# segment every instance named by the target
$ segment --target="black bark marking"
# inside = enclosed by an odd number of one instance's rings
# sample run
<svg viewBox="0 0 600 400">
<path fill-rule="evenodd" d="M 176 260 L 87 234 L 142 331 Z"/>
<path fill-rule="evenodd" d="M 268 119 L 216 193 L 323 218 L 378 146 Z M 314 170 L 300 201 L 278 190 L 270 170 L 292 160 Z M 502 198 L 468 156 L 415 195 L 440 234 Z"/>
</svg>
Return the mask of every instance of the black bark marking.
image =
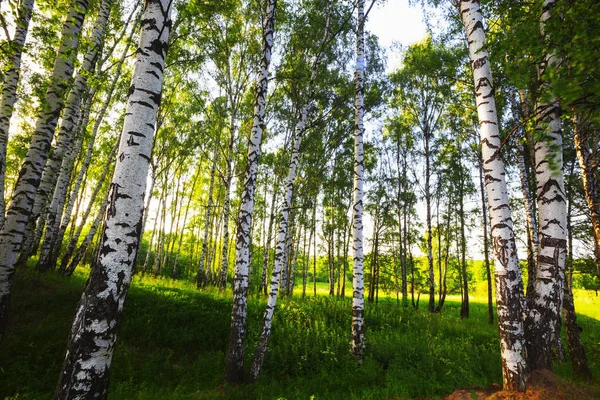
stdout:
<svg viewBox="0 0 600 400">
<path fill-rule="evenodd" d="M 132 137 L 131 135 L 127 141 L 127 145 L 131 147 L 132 146 L 139 146 L 139 143 L 135 142 L 133 135 Z"/>
</svg>

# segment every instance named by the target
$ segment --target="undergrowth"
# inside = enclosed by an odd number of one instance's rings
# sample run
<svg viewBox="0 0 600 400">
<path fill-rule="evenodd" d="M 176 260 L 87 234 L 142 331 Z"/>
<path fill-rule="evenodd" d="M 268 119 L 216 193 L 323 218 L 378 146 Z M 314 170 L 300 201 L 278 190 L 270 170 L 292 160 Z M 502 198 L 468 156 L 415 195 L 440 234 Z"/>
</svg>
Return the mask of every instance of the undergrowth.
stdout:
<svg viewBox="0 0 600 400">
<path fill-rule="evenodd" d="M 111 371 L 110 399 L 339 399 L 436 398 L 447 395 L 457 388 L 486 387 L 502 383 L 497 327 L 487 323 L 486 303 L 472 302 L 470 319 L 459 319 L 459 302 L 449 301 L 439 315 L 399 306 L 394 299 L 384 298 L 376 305 L 366 304 L 367 344 L 365 362 L 361 365 L 349 356 L 351 299 L 339 299 L 327 296 L 281 298 L 276 311 L 272 334 L 262 373 L 257 383 L 239 386 L 226 384 L 223 380 L 231 310 L 231 293 L 210 289 L 200 292 L 191 284 L 169 280 L 136 277 L 129 292 Z M 26 268 L 17 274 L 6 337 L 0 345 L 0 398 L 23 399 L 51 399 L 61 366 L 71 322 L 85 281 L 83 272 L 68 279 L 51 273 L 42 275 Z M 592 370 L 597 378 L 600 374 L 600 325 L 597 299 L 585 298 L 583 307 L 587 313 L 579 317 L 584 342 Z M 265 300 L 251 297 L 248 307 L 247 365 L 253 360 Z M 556 371 L 565 378 L 570 376 L 570 367 L 567 362 L 556 366 Z"/>
</svg>

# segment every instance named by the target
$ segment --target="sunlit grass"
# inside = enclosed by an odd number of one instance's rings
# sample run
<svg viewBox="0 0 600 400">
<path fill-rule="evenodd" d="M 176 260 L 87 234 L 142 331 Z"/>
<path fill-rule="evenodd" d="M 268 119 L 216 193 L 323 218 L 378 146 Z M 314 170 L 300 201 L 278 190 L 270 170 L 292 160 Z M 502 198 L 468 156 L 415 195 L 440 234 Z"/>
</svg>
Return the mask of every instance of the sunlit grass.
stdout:
<svg viewBox="0 0 600 400">
<path fill-rule="evenodd" d="M 460 296 L 449 296 L 442 314 L 427 313 L 427 295 L 421 294 L 419 311 L 397 304 L 395 294 L 380 292 L 379 304 L 366 304 L 366 358 L 362 366 L 349 356 L 349 346 L 351 315 L 351 283 L 347 282 L 345 299 L 328 296 L 329 286 L 324 282 L 317 282 L 317 296 L 313 297 L 312 280 L 307 283 L 307 295 L 303 300 L 300 280 L 297 284 L 292 298 L 280 298 L 273 323 L 272 335 L 260 380 L 256 384 L 239 386 L 225 384 L 223 380 L 231 310 L 231 288 L 198 291 L 193 283 L 147 276 L 134 276 L 127 303 L 112 366 L 110 399 L 309 399 L 312 395 L 317 399 L 439 398 L 458 388 L 501 384 L 501 374 L 497 327 L 487 323 L 487 297 L 476 292 L 471 299 L 471 318 L 459 319 Z M 70 280 L 51 273 L 40 275 L 31 270 L 21 270 L 17 276 L 11 311 L 11 322 L 5 339 L 0 345 L 0 398 L 44 399 L 52 396 L 64 354 L 69 329 L 88 271 L 82 268 Z M 582 336 L 595 377 L 600 373 L 600 324 L 598 320 L 598 300 L 593 292 L 575 292 L 581 312 Z M 248 306 L 247 363 L 252 362 L 266 299 L 252 294 Z M 556 370 L 566 378 L 570 374 L 568 363 Z"/>
</svg>

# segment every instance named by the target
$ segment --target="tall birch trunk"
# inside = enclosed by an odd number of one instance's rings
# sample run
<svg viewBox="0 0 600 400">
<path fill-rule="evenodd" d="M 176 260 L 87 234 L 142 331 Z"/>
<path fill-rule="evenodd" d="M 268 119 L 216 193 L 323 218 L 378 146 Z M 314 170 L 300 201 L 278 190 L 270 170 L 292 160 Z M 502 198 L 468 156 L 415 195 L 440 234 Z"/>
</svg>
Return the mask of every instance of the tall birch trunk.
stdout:
<svg viewBox="0 0 600 400">
<path fill-rule="evenodd" d="M 66 195 L 70 178 L 70 171 L 64 171 L 62 182 L 58 183 L 64 158 L 75 158 L 72 154 L 73 137 L 77 123 L 82 98 L 88 87 L 88 79 L 95 69 L 97 59 L 104 41 L 105 30 L 109 17 L 113 0 L 103 0 L 97 17 L 95 21 L 91 37 L 92 46 L 85 55 L 83 62 L 68 96 L 57 137 L 57 142 L 47 163 L 40 185 L 41 190 L 43 186 L 45 192 L 37 195 L 46 196 L 51 200 L 46 218 L 46 229 L 40 257 L 36 267 L 42 271 L 51 268 L 56 260 L 52 254 L 61 218 L 57 218 L 61 201 Z M 48 186 L 44 187 L 46 179 Z"/>
<path fill-rule="evenodd" d="M 5 209 L 4 190 L 6 167 L 6 153 L 10 123 L 12 115 L 17 98 L 16 94 L 20 76 L 21 64 L 21 58 L 27 35 L 30 20 L 33 12 L 34 0 L 23 0 L 20 5 L 15 28 L 14 37 L 10 44 L 12 52 L 10 56 L 4 77 L 4 82 L 2 88 L 0 103 L 0 230 L 4 224 L 5 214 Z"/>
<path fill-rule="evenodd" d="M 72 77 L 74 62 L 74 55 L 77 51 L 81 29 L 88 4 L 88 0 L 75 0 L 71 6 L 62 30 L 60 46 L 58 50 L 50 83 L 47 90 L 36 125 L 32 140 L 19 174 L 13 193 L 10 206 L 7 211 L 5 222 L 0 233 L 0 342 L 6 325 L 7 314 L 17 258 L 22 244 L 24 231 L 30 216 L 42 172 L 45 166 L 59 115 L 63 106 L 63 100 Z"/>
<path fill-rule="evenodd" d="M 80 118 L 79 125 L 77 129 L 75 144 L 68 149 L 63 160 L 54 195 L 50 205 L 49 214 L 47 218 L 48 222 L 46 228 L 45 235 L 37 267 L 42 270 L 55 268 L 57 260 L 61 247 L 66 226 L 61 231 L 61 221 L 68 188 L 78 150 L 80 150 L 85 130 L 89 120 L 90 109 L 92 100 L 95 95 L 95 91 L 88 96 L 84 103 L 83 110 L 83 114 Z"/>
<path fill-rule="evenodd" d="M 504 166 L 500 153 L 501 147 L 491 70 L 488 58 L 482 14 L 478 0 L 460 2 L 459 7 L 460 15 L 467 35 L 469 52 L 474 76 L 475 94 L 480 130 L 484 173 L 493 248 L 496 257 L 495 272 L 496 295 L 504 389 L 524 391 L 526 383 L 526 361 L 524 357 L 524 327 L 522 317 L 523 311 L 523 286 L 516 248 Z"/>
<path fill-rule="evenodd" d="M 277 0 L 268 0 L 265 18 L 263 25 L 263 39 L 260 71 L 257 78 L 255 95 L 253 123 L 249 139 L 248 156 L 236 233 L 236 257 L 233 287 L 233 297 L 231 326 L 225 378 L 228 382 L 242 382 L 244 378 L 244 357 L 246 333 L 246 321 L 249 265 L 252 218 L 254 203 L 254 195 L 262 135 L 265 128 L 264 120 L 266 99 L 268 87 L 268 74 L 273 43 L 275 15 Z"/>
<path fill-rule="evenodd" d="M 283 263 L 286 244 L 286 237 L 288 234 L 288 222 L 292 203 L 293 189 L 299 158 L 299 149 L 305 121 L 306 123 L 305 115 L 303 115 L 299 128 L 295 134 L 291 161 L 285 186 L 286 193 L 280 216 L 280 223 L 275 250 L 275 256 L 269 295 L 265 312 L 263 318 L 263 322 L 255 357 L 250 372 L 250 380 L 255 381 L 259 375 L 267 348 L 268 340 L 270 335 L 272 320 L 279 290 L 280 278 L 282 266 L 285 267 Z"/>
<path fill-rule="evenodd" d="M 528 306 L 529 310 L 526 321 L 528 362 L 531 369 L 552 369 L 553 348 L 559 339 L 560 333 L 564 277 L 567 247 L 566 216 L 566 199 L 564 186 L 561 124 L 559 101 L 555 98 L 547 103 L 539 99 L 536 107 L 535 162 L 539 230 L 540 238 L 535 285 L 533 298 L 528 296 Z M 540 95 L 551 91 L 546 72 L 547 68 L 554 68 L 559 61 L 550 50 L 538 69 L 538 78 L 540 82 Z M 544 28 L 546 22 L 550 17 L 550 10 L 554 4 L 554 0 L 545 0 L 540 24 L 542 35 L 545 35 Z"/>
<path fill-rule="evenodd" d="M 232 170 L 233 154 L 235 139 L 235 132 L 234 117 L 231 115 L 230 126 L 230 139 L 228 149 L 228 153 L 226 161 L 225 192 L 225 196 L 223 208 L 223 244 L 221 262 L 221 267 L 218 286 L 222 289 L 225 289 L 227 281 L 228 259 L 229 237 L 229 227 L 230 215 L 231 201 L 230 197 L 233 171 Z"/>
<path fill-rule="evenodd" d="M 202 288 L 206 283 L 207 271 L 209 267 L 208 262 L 205 268 L 205 260 L 207 257 L 208 248 L 209 230 L 211 219 L 211 215 L 213 207 L 213 201 L 214 179 L 215 175 L 218 151 L 215 151 L 212 167 L 211 166 L 209 189 L 208 193 L 207 206 L 203 239 L 196 277 L 197 288 Z"/>
<path fill-rule="evenodd" d="M 89 199 L 88 205 L 81 219 L 81 222 L 73 236 L 70 240 L 62 257 L 60 270 L 64 271 L 72 256 L 85 224 L 92 210 L 94 202 L 103 185 L 104 182 L 112 166 L 112 161 L 115 157 L 118 146 L 118 143 L 115 143 L 106 163 L 99 179 Z M 66 225 L 62 225 L 61 230 L 64 234 L 63 228 L 66 229 Z"/>
<path fill-rule="evenodd" d="M 354 150 L 354 174 L 353 197 L 353 226 L 353 287 L 352 312 L 351 354 L 360 361 L 364 360 L 365 338 L 364 301 L 364 264 L 363 249 L 363 210 L 364 156 L 363 142 L 364 128 L 363 120 L 364 114 L 364 72 L 365 68 L 364 45 L 364 0 L 359 0 L 357 8 L 357 20 L 358 24 L 357 35 L 357 52 L 355 76 L 355 86 L 356 90 L 355 105 Z"/>
<path fill-rule="evenodd" d="M 140 42 L 136 57 L 119 151 L 114 173 L 109 190 L 109 198 L 103 231 L 94 265 L 77 310 L 71 332 L 65 360 L 54 399 L 106 399 L 108 395 L 108 374 L 125 299 L 131 279 L 132 266 L 138 249 L 143 213 L 145 189 L 154 135 L 157 112 L 160 103 L 167 46 L 171 23 L 170 17 L 172 0 L 148 0 L 145 4 L 142 20 Z"/>
</svg>

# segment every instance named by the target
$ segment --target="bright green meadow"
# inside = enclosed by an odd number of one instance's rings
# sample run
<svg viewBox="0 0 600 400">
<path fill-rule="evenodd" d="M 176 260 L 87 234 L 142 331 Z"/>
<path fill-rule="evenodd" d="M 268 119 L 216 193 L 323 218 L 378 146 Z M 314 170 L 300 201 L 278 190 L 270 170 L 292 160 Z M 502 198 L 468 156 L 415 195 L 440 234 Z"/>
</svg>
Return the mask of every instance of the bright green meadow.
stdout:
<svg viewBox="0 0 600 400">
<path fill-rule="evenodd" d="M 111 369 L 110 399 L 340 399 L 441 398 L 459 388 L 486 387 L 502 383 L 497 327 L 488 324 L 485 299 L 475 299 L 471 304 L 471 317 L 462 321 L 459 316 L 459 302 L 451 298 L 440 315 L 426 312 L 427 296 L 421 296 L 420 310 L 399 306 L 394 298 L 381 298 L 378 305 L 366 304 L 367 346 L 365 361 L 361 366 L 349 356 L 350 316 L 350 298 L 338 299 L 321 294 L 304 298 L 299 295 L 280 300 L 276 311 L 271 339 L 263 370 L 257 383 L 238 386 L 226 384 L 223 379 L 231 309 L 231 294 L 210 290 L 200 292 L 191 284 L 171 280 L 135 277 L 128 296 Z M 10 324 L 4 341 L 0 345 L 0 398 L 17 399 L 50 399 L 59 374 L 72 318 L 86 278 L 83 271 L 68 279 L 51 273 L 41 275 L 31 269 L 23 269 L 17 273 L 10 313 Z M 600 396 L 600 301 L 595 293 L 581 290 L 576 293 L 582 336 L 596 383 L 586 387 Z M 253 297 L 249 303 L 249 324 L 247 362 L 251 363 L 256 344 L 265 300 Z M 555 372 L 570 380 L 570 365 L 566 362 L 555 366 Z"/>
</svg>

